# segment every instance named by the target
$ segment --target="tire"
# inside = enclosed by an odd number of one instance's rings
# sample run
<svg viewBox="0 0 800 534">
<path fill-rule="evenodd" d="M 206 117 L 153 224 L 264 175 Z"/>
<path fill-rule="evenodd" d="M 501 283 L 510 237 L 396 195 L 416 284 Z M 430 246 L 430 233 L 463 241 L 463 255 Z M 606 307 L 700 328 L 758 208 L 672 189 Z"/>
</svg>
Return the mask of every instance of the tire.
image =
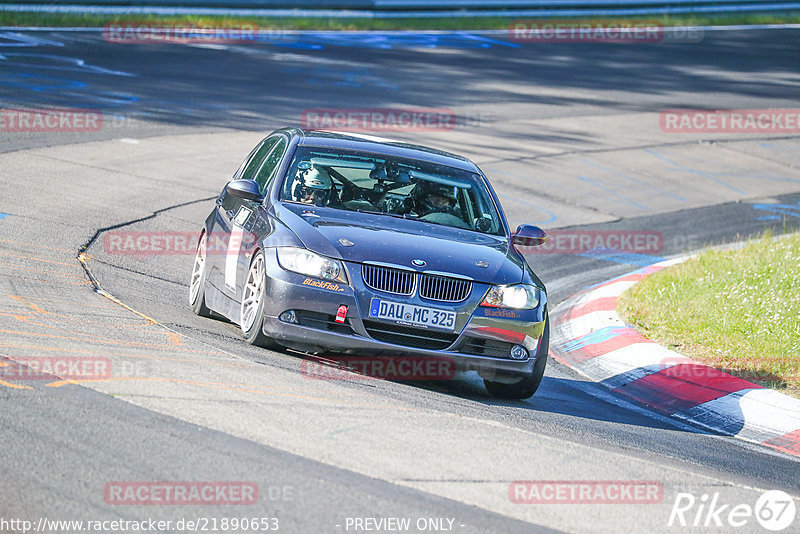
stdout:
<svg viewBox="0 0 800 534">
<path fill-rule="evenodd" d="M 266 348 L 275 347 L 274 341 L 263 333 L 264 309 L 266 278 L 266 260 L 262 249 L 254 255 L 245 281 L 240 308 L 240 325 L 245 340 L 250 344 Z"/>
<path fill-rule="evenodd" d="M 537 351 L 537 357 L 532 374 L 524 378 L 517 383 L 509 384 L 484 380 L 485 387 L 491 396 L 506 399 L 516 399 L 518 400 L 530 398 L 534 395 L 538 388 L 544 375 L 549 349 L 549 314 L 546 319 L 541 343 Z"/>
<path fill-rule="evenodd" d="M 205 300 L 206 265 L 207 245 L 207 237 L 205 231 L 199 239 L 195 257 L 189 289 L 189 303 L 192 310 L 196 315 L 203 317 L 212 317 L 213 313 L 207 306 Z"/>
</svg>

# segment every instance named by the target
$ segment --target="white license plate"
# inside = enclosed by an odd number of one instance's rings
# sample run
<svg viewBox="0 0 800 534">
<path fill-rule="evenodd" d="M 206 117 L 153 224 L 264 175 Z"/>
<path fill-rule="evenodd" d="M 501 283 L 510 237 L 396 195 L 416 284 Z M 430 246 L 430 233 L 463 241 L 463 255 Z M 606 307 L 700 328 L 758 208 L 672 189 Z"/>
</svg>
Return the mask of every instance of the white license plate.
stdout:
<svg viewBox="0 0 800 534">
<path fill-rule="evenodd" d="M 398 322 L 398 323 L 429 327 L 453 331 L 455 327 L 456 312 L 399 303 L 374 298 L 371 300 L 370 313 L 370 317 Z"/>
</svg>

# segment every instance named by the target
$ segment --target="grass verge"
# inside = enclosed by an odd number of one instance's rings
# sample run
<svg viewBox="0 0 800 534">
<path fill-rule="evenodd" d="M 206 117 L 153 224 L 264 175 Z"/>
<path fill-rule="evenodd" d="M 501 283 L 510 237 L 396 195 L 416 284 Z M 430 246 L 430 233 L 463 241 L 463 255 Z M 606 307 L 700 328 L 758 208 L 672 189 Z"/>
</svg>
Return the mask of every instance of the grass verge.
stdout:
<svg viewBox="0 0 800 534">
<path fill-rule="evenodd" d="M 248 23 L 263 29 L 308 30 L 507 30 L 512 22 L 522 20 L 549 20 L 544 17 L 462 17 L 377 19 L 373 18 L 253 17 L 204 16 L 188 15 L 172 16 L 79 14 L 23 12 L 0 12 L 0 26 L 49 27 L 102 27 L 107 24 L 122 23 L 139 23 L 146 22 L 151 24 L 237 27 Z M 664 26 L 766 24 L 800 23 L 800 12 L 768 14 L 697 15 L 693 14 L 666 16 L 583 17 L 569 19 L 589 23 L 615 19 L 631 21 L 636 20 L 659 23 Z M 552 20 L 565 21 L 566 17 L 552 17 Z"/>
<path fill-rule="evenodd" d="M 737 376 L 800 398 L 800 232 L 781 239 L 771 239 L 769 234 L 747 244 L 741 249 L 724 251 L 710 250 L 681 264 L 670 267 L 650 276 L 623 294 L 616 305 L 619 315 L 647 337 L 689 357 Z"/>
</svg>

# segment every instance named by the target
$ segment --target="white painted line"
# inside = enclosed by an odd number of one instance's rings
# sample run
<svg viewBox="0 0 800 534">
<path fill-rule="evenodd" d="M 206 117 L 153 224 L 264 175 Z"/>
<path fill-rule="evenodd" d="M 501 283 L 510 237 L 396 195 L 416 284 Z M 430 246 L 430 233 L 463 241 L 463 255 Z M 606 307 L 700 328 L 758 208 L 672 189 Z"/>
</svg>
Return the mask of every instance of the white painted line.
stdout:
<svg viewBox="0 0 800 534">
<path fill-rule="evenodd" d="M 596 357 L 579 364 L 583 372 L 597 381 L 604 381 L 624 373 L 630 373 L 635 370 L 650 366 L 660 366 L 666 368 L 681 363 L 692 363 L 692 360 L 676 353 L 656 343 L 636 343 L 610 352 L 601 356 Z M 642 370 L 641 377 L 651 373 Z"/>
<path fill-rule="evenodd" d="M 724 429 L 727 424 L 737 437 L 759 443 L 778 437 L 790 432 L 800 429 L 800 401 L 770 389 L 748 389 L 727 395 L 718 399 L 705 403 L 679 414 L 680 418 L 699 422 L 707 427 Z"/>
<path fill-rule="evenodd" d="M 747 423 L 747 428 L 771 429 L 781 435 L 800 429 L 800 400 L 788 396 L 771 389 L 759 389 L 748 393 L 740 400 L 740 407 Z M 765 426 L 758 424 L 762 421 L 769 421 L 769 425 Z"/>
<path fill-rule="evenodd" d="M 655 267 L 664 268 L 672 266 L 678 264 L 683 263 L 697 255 L 690 255 L 688 256 L 680 257 L 667 260 L 654 264 L 648 267 Z"/>
<path fill-rule="evenodd" d="M 793 398 L 770 389 L 748 388 L 699 405 L 673 415 L 675 419 L 713 431 L 733 435 L 740 439 L 757 444 L 800 430 L 800 399 Z M 690 374 L 683 379 L 687 382 L 703 386 L 703 370 L 712 368 L 655 343 L 636 343 L 568 366 L 584 376 L 609 388 L 615 388 L 675 365 L 692 364 L 700 367 L 690 368 Z M 595 311 L 556 325 L 558 346 L 568 345 L 571 341 L 606 327 L 627 326 L 615 312 Z M 638 281 L 610 282 L 577 298 L 569 299 L 556 309 L 556 317 L 569 316 L 573 309 L 599 298 L 616 297 Z M 690 255 L 660 262 L 649 267 L 665 267 L 683 262 L 696 255 Z"/>
<path fill-rule="evenodd" d="M 745 424 L 739 435 L 747 438 L 752 437 L 760 441 L 764 441 L 800 429 L 800 400 L 792 398 L 773 390 L 767 389 L 751 390 L 739 400 L 739 409 L 745 420 Z"/>
<path fill-rule="evenodd" d="M 603 328 L 610 327 L 625 327 L 627 326 L 619 317 L 616 312 L 604 311 L 596 311 L 581 316 L 562 324 L 562 330 L 569 339 L 573 340 Z"/>
<path fill-rule="evenodd" d="M 614 297 L 618 297 L 624 293 L 628 289 L 632 287 L 638 283 L 638 281 L 619 281 L 608 284 L 589 292 L 587 301 L 590 301 L 603 298 Z"/>
</svg>

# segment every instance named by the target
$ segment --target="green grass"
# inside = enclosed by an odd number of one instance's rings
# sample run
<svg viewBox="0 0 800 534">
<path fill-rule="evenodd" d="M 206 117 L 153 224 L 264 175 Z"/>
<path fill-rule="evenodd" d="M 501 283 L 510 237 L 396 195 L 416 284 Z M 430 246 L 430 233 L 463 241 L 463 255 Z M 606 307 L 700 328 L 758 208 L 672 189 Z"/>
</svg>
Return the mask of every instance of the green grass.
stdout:
<svg viewBox="0 0 800 534">
<path fill-rule="evenodd" d="M 134 22 L 144 22 L 167 25 L 182 24 L 193 24 L 197 26 L 234 26 L 253 23 L 263 29 L 307 30 L 451 30 L 508 29 L 511 22 L 521 20 L 533 20 L 528 17 L 448 17 L 424 19 L 409 18 L 385 19 L 300 18 L 296 17 L 228 17 L 183 15 L 178 16 L 66 14 L 0 12 L 0 26 L 75 27 L 102 27 L 107 23 Z M 800 23 L 800 12 L 776 14 L 696 15 L 691 14 L 670 16 L 614 17 L 591 17 L 569 19 L 584 21 L 607 21 L 613 19 L 653 21 L 665 26 Z M 553 17 L 552 20 L 568 20 L 564 17 Z M 548 20 L 541 17 L 536 20 Z"/>
<path fill-rule="evenodd" d="M 647 337 L 689 357 L 748 380 L 800 397 L 800 232 L 783 239 L 771 239 L 768 234 L 738 250 L 704 252 L 684 263 L 667 268 L 647 278 L 623 294 L 618 303 L 617 309 L 621 317 Z"/>
</svg>

